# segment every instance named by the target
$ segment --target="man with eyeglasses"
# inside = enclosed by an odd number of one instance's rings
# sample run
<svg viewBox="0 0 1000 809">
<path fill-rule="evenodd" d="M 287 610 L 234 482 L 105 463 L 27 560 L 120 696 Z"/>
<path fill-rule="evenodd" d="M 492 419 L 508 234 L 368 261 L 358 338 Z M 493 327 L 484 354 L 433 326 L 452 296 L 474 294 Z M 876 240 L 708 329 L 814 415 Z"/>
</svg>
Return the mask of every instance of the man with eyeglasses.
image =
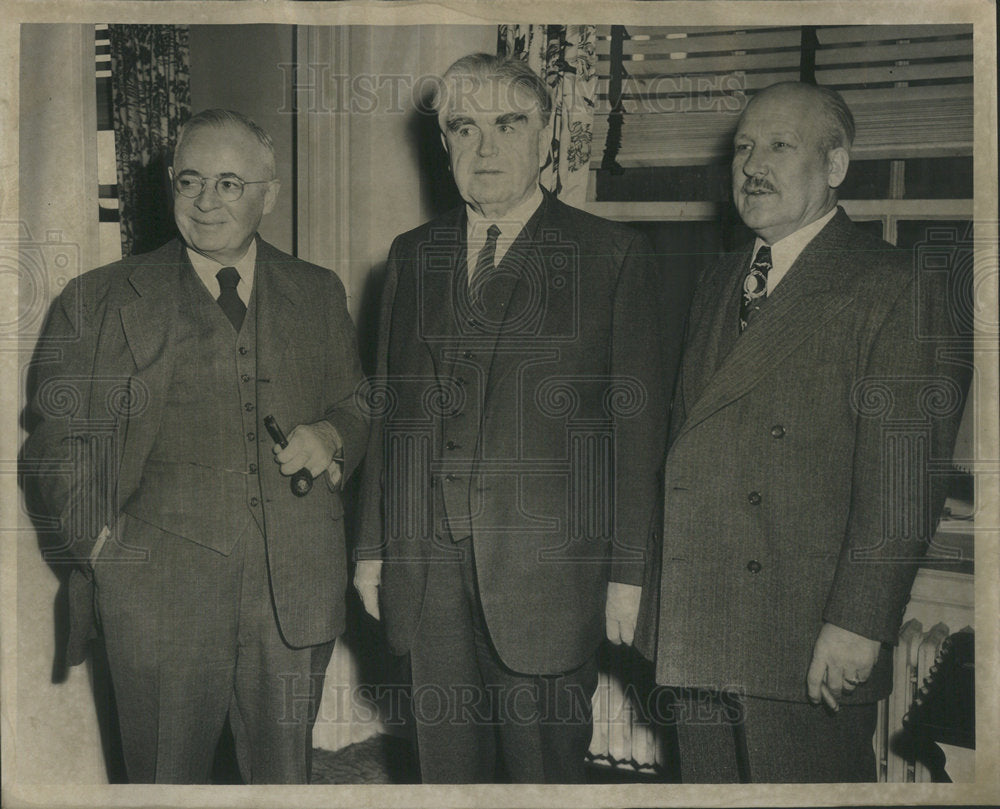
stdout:
<svg viewBox="0 0 1000 809">
<path fill-rule="evenodd" d="M 256 236 L 259 222 L 274 206 L 279 190 L 271 138 L 239 112 L 208 110 L 191 118 L 179 135 L 170 172 L 180 240 L 75 278 L 56 302 L 40 344 L 56 358 L 38 362 L 31 406 L 39 421 L 25 449 L 25 457 L 72 464 L 70 473 L 42 476 L 41 492 L 51 513 L 60 518 L 65 547 L 73 561 L 70 661 L 82 662 L 95 606 L 108 654 L 128 776 L 131 782 L 206 783 L 227 715 L 243 777 L 249 783 L 307 783 L 312 730 L 335 637 L 344 630 L 346 567 L 340 488 L 362 457 L 369 429 L 352 396 L 361 376 L 355 335 L 337 275 L 280 252 Z M 305 495 L 290 488 L 289 477 L 303 469 L 320 479 Z M 284 448 L 270 438 L 263 420 L 269 415 L 290 430 Z M 59 406 L 61 385 L 77 405 L 71 413 Z"/>
</svg>

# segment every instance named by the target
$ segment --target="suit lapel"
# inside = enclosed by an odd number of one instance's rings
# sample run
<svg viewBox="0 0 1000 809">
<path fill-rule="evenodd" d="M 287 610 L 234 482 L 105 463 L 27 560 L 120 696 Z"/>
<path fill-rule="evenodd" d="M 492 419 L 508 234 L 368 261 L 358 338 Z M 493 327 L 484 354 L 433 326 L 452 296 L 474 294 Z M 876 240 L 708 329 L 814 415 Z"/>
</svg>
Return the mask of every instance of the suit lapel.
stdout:
<svg viewBox="0 0 1000 809">
<path fill-rule="evenodd" d="M 190 268 L 182 246 L 178 241 L 174 261 L 162 263 L 146 263 L 136 267 L 128 280 L 138 296 L 135 300 L 121 307 L 119 313 L 126 341 L 131 352 L 138 372 L 143 372 L 160 362 L 169 353 L 178 304 L 181 293 L 181 274 Z"/>
<path fill-rule="evenodd" d="M 540 243 L 539 232 L 543 227 L 548 227 L 552 217 L 551 198 L 549 192 L 544 192 L 543 201 L 518 235 L 499 264 L 498 269 L 514 276 L 504 290 L 506 294 L 499 297 L 494 303 L 504 314 L 490 352 L 490 366 L 486 372 L 486 388 L 484 394 L 484 407 L 488 406 L 489 398 L 497 380 L 505 376 L 507 360 L 518 363 L 523 360 L 523 355 L 513 355 L 496 351 L 501 345 L 504 335 L 511 331 L 510 316 L 520 317 L 522 313 L 530 313 L 536 304 L 531 300 L 532 294 L 541 294 L 543 298 L 540 314 L 544 315 L 545 311 L 545 291 L 549 289 L 548 276 L 549 270 L 545 255 L 534 250 Z M 523 269 L 530 264 L 540 264 L 541 277 L 536 279 L 541 288 L 534 288 Z M 517 333 L 524 334 L 528 324 L 518 324 Z"/>
<path fill-rule="evenodd" d="M 835 270 L 841 223 L 836 218 L 809 243 L 744 333 L 737 338 L 733 347 L 712 373 L 713 364 L 705 363 L 700 388 L 695 389 L 685 423 L 680 430 L 682 434 L 752 389 L 804 341 L 821 329 L 831 328 L 836 318 L 854 300 L 853 296 L 839 291 Z M 727 307 L 718 307 L 707 336 L 713 346 L 720 343 L 721 328 L 737 328 L 737 310 Z M 730 284 L 737 283 L 745 268 L 741 263 L 729 268 L 725 289 L 731 290 Z M 701 345 L 708 360 L 713 347 Z M 689 350 L 699 350 L 696 342 Z M 749 261 L 749 251 L 743 257 Z"/>
<path fill-rule="evenodd" d="M 119 423 L 121 451 L 121 464 L 117 480 L 118 496 L 122 501 L 130 495 L 138 485 L 144 459 L 155 438 L 159 426 L 165 392 L 172 376 L 175 354 L 175 331 L 182 291 L 182 273 L 192 272 L 182 244 L 178 239 L 174 245 L 166 247 L 135 268 L 128 280 L 138 297 L 120 308 L 118 313 L 127 345 L 135 365 L 135 371 L 127 380 L 128 396 L 120 401 Z"/>
<path fill-rule="evenodd" d="M 281 366 L 292 343 L 298 339 L 304 346 L 309 344 L 308 329 L 310 325 L 302 322 L 297 309 L 303 293 L 291 273 L 281 271 L 283 260 L 266 242 L 258 238 L 257 243 L 258 252 L 255 268 L 254 290 L 257 320 L 257 334 L 256 338 L 258 369 L 258 377 L 271 379 Z"/>
<path fill-rule="evenodd" d="M 701 395 L 724 360 L 736 339 L 736 315 L 731 316 L 734 306 L 738 306 L 738 290 L 745 266 L 749 260 L 749 251 L 724 256 L 715 270 L 702 281 L 689 315 L 691 331 L 684 349 L 684 356 L 695 360 L 685 363 L 682 378 L 682 390 L 685 406 L 688 411 Z"/>
<path fill-rule="evenodd" d="M 429 244 L 422 246 L 422 254 L 418 259 L 419 272 L 416 276 L 415 307 L 414 320 L 417 332 L 413 337 L 428 348 L 436 374 L 440 376 L 450 373 L 453 357 L 446 357 L 449 348 L 453 348 L 456 336 L 461 333 L 470 314 L 460 302 L 467 299 L 467 232 L 465 207 L 461 206 L 431 230 Z"/>
</svg>

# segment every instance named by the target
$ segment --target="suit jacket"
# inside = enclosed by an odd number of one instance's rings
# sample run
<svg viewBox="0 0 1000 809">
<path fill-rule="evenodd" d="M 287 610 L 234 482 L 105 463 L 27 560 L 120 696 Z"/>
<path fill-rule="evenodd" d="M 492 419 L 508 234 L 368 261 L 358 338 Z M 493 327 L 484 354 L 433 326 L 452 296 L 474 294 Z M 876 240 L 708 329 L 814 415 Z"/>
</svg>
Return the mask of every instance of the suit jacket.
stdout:
<svg viewBox="0 0 1000 809">
<path fill-rule="evenodd" d="M 66 556 L 80 565 L 70 577 L 71 613 L 70 662 L 82 661 L 92 611 L 87 561 L 102 526 L 114 526 L 123 507 L 136 492 L 159 426 L 166 389 L 171 382 L 176 346 L 173 333 L 182 272 L 192 272 L 183 244 L 176 240 L 154 251 L 99 268 L 71 281 L 54 306 L 39 343 L 30 406 L 38 422 L 25 446 L 24 458 L 62 468 L 39 476 L 41 494 L 50 514 L 59 518 Z M 344 630 L 346 567 L 341 495 L 320 482 L 307 497 L 295 498 L 273 460 L 271 441 L 262 425 L 263 416 L 273 413 L 286 428 L 327 418 L 344 440 L 344 478 L 359 464 L 367 439 L 367 421 L 355 404 L 354 391 L 361 378 L 354 328 L 346 309 L 344 288 L 333 272 L 288 256 L 259 239 L 253 291 L 257 300 L 257 364 L 258 462 L 273 594 L 281 631 L 291 646 L 305 646 L 327 641 Z M 103 460 L 73 449 L 95 443 L 108 448 Z"/>
<path fill-rule="evenodd" d="M 498 267 L 499 290 L 483 326 L 468 308 L 464 206 L 397 238 L 391 248 L 380 324 L 379 375 L 372 381 L 373 425 L 363 482 L 362 555 L 384 558 L 381 593 L 386 631 L 393 651 L 405 654 L 419 625 L 428 565 L 455 562 L 453 540 L 472 536 L 481 604 L 495 649 L 506 666 L 525 674 L 557 673 L 579 666 L 594 652 L 605 632 L 604 606 L 608 579 L 641 585 L 651 526 L 659 509 L 657 475 L 665 453 L 668 395 L 678 356 L 664 335 L 665 274 L 654 265 L 647 242 L 631 230 L 571 208 L 548 194 Z"/>
<path fill-rule="evenodd" d="M 890 690 L 891 653 L 919 559 L 935 527 L 944 499 L 944 478 L 932 466 L 947 469 L 970 375 L 963 340 L 952 322 L 946 277 L 918 271 L 912 256 L 860 231 L 842 211 L 809 243 L 744 333 L 738 336 L 739 289 L 750 260 L 750 249 L 725 257 L 696 289 L 675 400 L 669 452 L 666 463 L 662 566 L 644 593 L 636 644 L 655 663 L 658 683 L 736 689 L 755 696 L 806 701 L 805 679 L 817 635 L 824 620 L 885 644 L 871 680 L 845 701 L 872 701 Z"/>
</svg>

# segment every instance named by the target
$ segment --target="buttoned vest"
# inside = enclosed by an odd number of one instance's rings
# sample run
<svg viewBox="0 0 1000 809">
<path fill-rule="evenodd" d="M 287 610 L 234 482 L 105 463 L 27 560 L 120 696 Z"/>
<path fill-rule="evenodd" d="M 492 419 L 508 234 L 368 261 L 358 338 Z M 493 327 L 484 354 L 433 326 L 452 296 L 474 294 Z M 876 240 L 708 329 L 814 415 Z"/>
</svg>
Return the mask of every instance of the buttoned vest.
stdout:
<svg viewBox="0 0 1000 809">
<path fill-rule="evenodd" d="M 190 266 L 182 274 L 177 321 L 173 330 L 175 360 L 156 438 L 144 465 L 141 485 L 122 510 L 130 515 L 227 555 L 254 519 L 263 533 L 263 508 L 259 477 L 256 426 L 256 284 L 239 335 Z"/>
</svg>

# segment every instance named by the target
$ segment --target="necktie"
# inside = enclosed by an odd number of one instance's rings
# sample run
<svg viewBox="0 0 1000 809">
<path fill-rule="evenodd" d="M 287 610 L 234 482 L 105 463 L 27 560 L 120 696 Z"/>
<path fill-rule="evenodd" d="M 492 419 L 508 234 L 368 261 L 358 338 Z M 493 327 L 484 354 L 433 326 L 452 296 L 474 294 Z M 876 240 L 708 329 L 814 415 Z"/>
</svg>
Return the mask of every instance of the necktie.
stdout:
<svg viewBox="0 0 1000 809">
<path fill-rule="evenodd" d="M 752 317 L 759 309 L 763 299 L 767 292 L 767 275 L 772 267 L 771 248 L 767 245 L 762 245 L 758 251 L 745 277 L 743 285 L 740 309 L 740 334 L 744 331 Z"/>
<path fill-rule="evenodd" d="M 488 228 L 486 242 L 478 254 L 476 264 L 469 284 L 470 298 L 474 301 L 478 301 L 484 285 L 490 274 L 495 268 L 495 258 L 497 241 L 501 231 L 495 223 Z"/>
<path fill-rule="evenodd" d="M 215 274 L 220 286 L 220 293 L 217 302 L 233 325 L 236 331 L 239 332 L 246 312 L 246 307 L 237 292 L 237 286 L 241 277 L 235 267 L 225 267 Z"/>
</svg>

